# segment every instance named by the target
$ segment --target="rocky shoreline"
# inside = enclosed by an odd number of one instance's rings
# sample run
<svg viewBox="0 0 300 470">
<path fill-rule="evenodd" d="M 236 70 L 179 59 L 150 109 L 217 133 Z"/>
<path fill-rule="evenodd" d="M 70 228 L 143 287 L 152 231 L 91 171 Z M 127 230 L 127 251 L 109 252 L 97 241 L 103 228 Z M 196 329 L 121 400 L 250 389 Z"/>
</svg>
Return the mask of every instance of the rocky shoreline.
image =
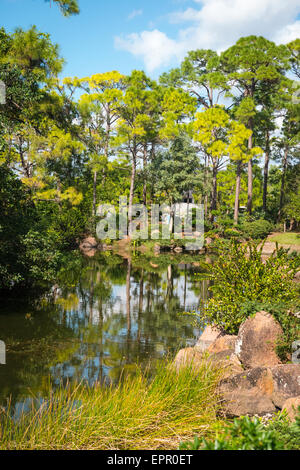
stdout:
<svg viewBox="0 0 300 470">
<path fill-rule="evenodd" d="M 194 347 L 181 349 L 177 354 L 174 361 L 174 365 L 177 370 L 184 365 L 191 365 L 196 368 L 205 361 L 209 364 L 222 368 L 222 377 L 218 387 L 225 415 L 230 418 L 244 415 L 259 416 L 272 415 L 281 410 L 285 409 L 290 418 L 294 420 L 300 401 L 300 365 L 296 356 L 299 352 L 291 356 L 292 363 L 282 363 L 276 352 L 276 344 L 282 334 L 281 326 L 269 313 L 262 311 L 250 317 L 241 325 L 237 336 L 224 334 L 219 328 L 207 326 Z"/>
</svg>

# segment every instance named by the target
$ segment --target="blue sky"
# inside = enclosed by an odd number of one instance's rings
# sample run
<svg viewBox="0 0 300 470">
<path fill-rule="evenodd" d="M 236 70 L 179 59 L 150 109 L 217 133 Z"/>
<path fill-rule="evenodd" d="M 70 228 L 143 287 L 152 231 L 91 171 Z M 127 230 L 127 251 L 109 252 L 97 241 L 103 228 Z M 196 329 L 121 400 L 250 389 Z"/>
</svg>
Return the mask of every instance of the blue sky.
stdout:
<svg viewBox="0 0 300 470">
<path fill-rule="evenodd" d="M 154 78 L 172 66 L 178 65 L 188 50 L 199 48 L 212 48 L 220 51 L 233 44 L 239 37 L 251 34 L 262 35 L 281 44 L 300 36 L 300 0 L 222 0 L 151 0 L 104 0 L 79 0 L 81 11 L 79 16 L 64 19 L 57 7 L 41 0 L 0 0 L 0 26 L 4 26 L 8 31 L 12 31 L 18 26 L 26 29 L 35 24 L 39 30 L 50 33 L 53 41 L 60 45 L 61 55 L 66 59 L 63 76 L 84 76 L 116 69 L 125 74 L 135 68 L 144 69 Z"/>
</svg>

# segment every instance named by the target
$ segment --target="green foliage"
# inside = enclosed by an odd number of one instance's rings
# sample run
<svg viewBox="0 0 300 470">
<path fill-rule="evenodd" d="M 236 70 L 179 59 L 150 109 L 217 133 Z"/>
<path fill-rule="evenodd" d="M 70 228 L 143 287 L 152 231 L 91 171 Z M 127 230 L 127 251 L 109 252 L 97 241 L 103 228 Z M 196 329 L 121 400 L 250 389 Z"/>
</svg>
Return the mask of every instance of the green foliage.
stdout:
<svg viewBox="0 0 300 470">
<path fill-rule="evenodd" d="M 297 269 L 296 263 L 290 259 L 284 250 L 278 250 L 265 261 L 262 257 L 262 247 L 258 248 L 257 243 L 249 242 L 244 246 L 232 239 L 228 244 L 220 243 L 218 249 L 219 257 L 211 269 L 211 277 L 214 283 L 210 288 L 213 292 L 213 297 L 204 306 L 204 317 L 212 324 L 216 324 L 230 334 L 236 334 L 240 325 L 250 314 L 256 312 L 243 309 L 246 301 L 258 302 L 279 302 L 289 305 L 297 300 L 298 296 L 297 288 L 293 282 L 293 278 Z M 281 315 L 279 319 L 283 328 L 287 329 Z"/>
<path fill-rule="evenodd" d="M 291 423 L 290 419 L 283 413 L 281 413 L 269 421 L 267 428 L 273 433 L 278 441 L 282 442 L 285 450 L 299 450 L 300 434 L 300 407 L 298 407 L 298 412 L 294 422 Z"/>
<path fill-rule="evenodd" d="M 281 450 L 284 448 L 282 443 L 278 437 L 278 433 L 264 426 L 261 422 L 259 418 L 250 418 L 247 416 L 236 419 L 231 423 L 221 428 L 217 434 L 216 439 L 209 441 L 204 438 L 201 442 L 196 436 L 193 442 L 182 443 L 179 448 L 182 450 Z"/>
<path fill-rule="evenodd" d="M 59 6 L 61 11 L 64 16 L 67 16 L 79 14 L 80 10 L 79 11 L 78 1 L 76 0 L 54 0 Z M 52 0 L 50 0 L 43 0 L 48 2 Z"/>
<path fill-rule="evenodd" d="M 83 211 L 81 207 L 71 207 L 71 208 L 58 211 L 53 219 L 48 231 L 51 235 L 53 239 L 55 238 L 57 242 L 60 249 L 73 249 L 77 247 L 79 241 L 83 236 L 88 225 L 88 220 L 87 213 Z"/>
<path fill-rule="evenodd" d="M 2 165 L 0 169 L 0 290 L 43 284 L 54 280 L 62 263 L 62 255 L 61 250 L 63 245 L 53 222 L 55 221 L 57 228 L 64 218 L 69 218 L 69 226 L 60 226 L 60 236 L 64 232 L 63 239 L 64 245 L 69 238 L 74 235 L 78 213 L 66 212 L 59 217 L 51 218 L 49 213 L 43 215 L 43 208 L 34 205 L 26 188 L 13 173 Z"/>
<path fill-rule="evenodd" d="M 53 239 L 49 238 L 46 234 L 42 234 L 36 231 L 30 230 L 23 239 L 23 253 L 21 256 L 21 260 L 27 272 L 25 279 L 27 284 L 41 284 L 45 282 L 50 282 L 55 280 L 62 263 L 62 256 L 61 252 L 57 250 L 57 247 Z"/>
<path fill-rule="evenodd" d="M 10 288 L 15 285 L 24 280 L 24 267 L 21 261 L 20 255 L 22 255 L 23 247 L 22 239 L 30 228 L 31 223 L 34 221 L 34 212 L 28 195 L 24 189 L 22 184 L 11 171 L 0 165 L 0 290 Z"/>
<path fill-rule="evenodd" d="M 258 219 L 260 220 L 248 221 L 244 221 L 241 225 L 242 232 L 245 238 L 245 239 L 260 240 L 265 239 L 273 229 L 273 225 L 268 221 L 264 219 Z"/>
<path fill-rule="evenodd" d="M 168 151 L 162 152 L 158 155 L 155 161 L 150 166 L 149 171 L 154 182 L 154 188 L 156 197 L 158 201 L 162 200 L 169 204 L 175 202 L 182 201 L 183 192 L 190 190 L 197 193 L 201 188 L 202 176 L 198 158 L 189 138 L 186 134 L 181 133 L 181 135 L 175 138 Z"/>
</svg>

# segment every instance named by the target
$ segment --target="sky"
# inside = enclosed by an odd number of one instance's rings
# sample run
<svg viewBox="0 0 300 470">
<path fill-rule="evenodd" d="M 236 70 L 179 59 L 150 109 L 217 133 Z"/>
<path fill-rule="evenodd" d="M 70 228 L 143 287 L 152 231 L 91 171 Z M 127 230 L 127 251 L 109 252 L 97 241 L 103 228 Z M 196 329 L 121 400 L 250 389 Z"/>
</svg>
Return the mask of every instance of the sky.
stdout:
<svg viewBox="0 0 300 470">
<path fill-rule="evenodd" d="M 254 35 L 261 35 L 278 43 L 286 43 L 300 36 L 300 0 L 119 0 L 78 0 L 82 12 L 78 16 L 66 18 L 61 15 L 58 7 L 43 0 L 0 0 L 0 27 L 4 26 L 7 31 L 11 32 L 17 27 L 28 28 L 34 24 L 41 31 L 50 33 L 52 41 L 60 45 L 60 52 L 66 62 L 62 76 L 76 76 L 81 77 L 118 69 L 121 73 L 128 74 L 133 69 L 144 69 L 152 78 L 156 78 L 163 72 L 180 64 L 187 52 L 199 48 L 212 49 L 221 51 L 234 44 L 241 36 Z"/>
</svg>

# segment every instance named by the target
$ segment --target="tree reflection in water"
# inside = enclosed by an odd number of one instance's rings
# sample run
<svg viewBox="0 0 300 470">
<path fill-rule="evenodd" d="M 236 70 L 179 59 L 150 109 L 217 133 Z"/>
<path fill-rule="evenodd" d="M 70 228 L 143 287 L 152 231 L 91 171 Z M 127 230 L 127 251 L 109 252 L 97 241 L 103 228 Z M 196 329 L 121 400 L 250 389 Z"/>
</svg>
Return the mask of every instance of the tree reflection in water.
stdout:
<svg viewBox="0 0 300 470">
<path fill-rule="evenodd" d="M 199 332 L 193 324 L 191 317 L 179 315 L 184 311 L 199 310 L 202 301 L 207 297 L 208 279 L 200 280 L 194 274 L 205 269 L 205 259 L 192 263 L 168 255 L 161 255 L 155 258 L 156 265 L 141 255 L 126 259 L 111 253 L 98 253 L 93 259 L 83 258 L 73 266 L 66 268 L 51 292 L 36 309 L 32 309 L 29 320 L 26 306 L 21 307 L 19 313 L 9 307 L 0 317 L 1 339 L 7 343 L 7 365 L 0 368 L 1 402 L 11 394 L 14 403 L 32 394 L 43 394 L 49 384 L 47 377 L 55 384 L 69 380 L 85 380 L 90 384 L 100 381 L 118 381 L 123 370 L 134 371 L 137 362 L 143 367 L 169 353 L 173 354 L 178 348 L 194 343 Z"/>
</svg>

